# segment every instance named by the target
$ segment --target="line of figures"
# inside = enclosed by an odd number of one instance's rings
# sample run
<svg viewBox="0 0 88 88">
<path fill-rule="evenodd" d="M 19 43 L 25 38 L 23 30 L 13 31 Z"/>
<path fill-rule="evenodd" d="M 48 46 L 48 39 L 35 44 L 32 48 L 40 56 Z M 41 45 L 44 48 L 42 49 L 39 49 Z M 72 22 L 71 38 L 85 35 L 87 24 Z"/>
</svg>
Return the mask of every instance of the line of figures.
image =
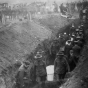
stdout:
<svg viewBox="0 0 88 88">
<path fill-rule="evenodd" d="M 73 22 L 72 25 L 68 30 L 65 31 L 69 31 L 68 33 L 64 32 L 63 34 L 59 33 L 56 39 L 55 39 L 51 45 L 50 51 L 50 55 L 51 53 L 52 57 L 55 56 L 55 58 L 53 62 L 54 66 L 54 81 L 59 81 L 64 79 L 65 77 L 67 72 L 70 72 L 74 70 L 74 69 L 77 65 L 78 64 L 80 59 L 79 59 L 81 55 L 81 52 L 85 43 L 85 32 L 88 27 L 87 26 L 88 21 L 87 20 L 88 17 L 87 14 L 84 20 L 84 15 L 86 14 L 83 14 L 80 20 L 81 20 L 80 25 L 76 27 L 75 26 Z M 47 79 L 46 80 L 47 74 L 46 67 L 46 63 L 42 60 L 43 56 L 42 55 L 43 51 L 38 51 L 34 57 L 34 62 L 32 63 L 27 60 L 21 63 L 18 61 L 17 60 L 17 64 L 19 67 L 18 71 L 15 77 L 16 79 L 15 84 L 15 88 L 30 88 L 30 86 L 34 85 L 36 83 L 42 83 L 42 88 L 45 88 L 45 82 Z"/>
</svg>

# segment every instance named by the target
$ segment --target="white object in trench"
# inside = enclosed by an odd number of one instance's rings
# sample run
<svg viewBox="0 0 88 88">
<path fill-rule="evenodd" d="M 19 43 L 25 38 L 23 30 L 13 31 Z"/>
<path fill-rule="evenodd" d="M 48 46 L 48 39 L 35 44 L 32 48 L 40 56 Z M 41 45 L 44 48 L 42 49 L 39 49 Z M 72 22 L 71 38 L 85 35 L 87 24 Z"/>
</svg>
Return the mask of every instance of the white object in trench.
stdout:
<svg viewBox="0 0 88 88">
<path fill-rule="evenodd" d="M 47 81 L 53 81 L 54 79 L 54 65 L 50 65 L 46 67 L 47 73 Z"/>
</svg>

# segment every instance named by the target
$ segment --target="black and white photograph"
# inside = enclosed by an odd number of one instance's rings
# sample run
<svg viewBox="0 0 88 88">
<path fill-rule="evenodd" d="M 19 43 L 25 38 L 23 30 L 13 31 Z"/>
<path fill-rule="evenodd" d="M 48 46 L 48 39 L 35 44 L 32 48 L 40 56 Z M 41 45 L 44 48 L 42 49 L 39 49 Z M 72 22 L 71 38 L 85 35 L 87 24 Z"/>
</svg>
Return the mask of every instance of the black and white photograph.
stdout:
<svg viewBox="0 0 88 88">
<path fill-rule="evenodd" d="M 0 0 L 0 88 L 88 88 L 88 0 Z"/>
</svg>

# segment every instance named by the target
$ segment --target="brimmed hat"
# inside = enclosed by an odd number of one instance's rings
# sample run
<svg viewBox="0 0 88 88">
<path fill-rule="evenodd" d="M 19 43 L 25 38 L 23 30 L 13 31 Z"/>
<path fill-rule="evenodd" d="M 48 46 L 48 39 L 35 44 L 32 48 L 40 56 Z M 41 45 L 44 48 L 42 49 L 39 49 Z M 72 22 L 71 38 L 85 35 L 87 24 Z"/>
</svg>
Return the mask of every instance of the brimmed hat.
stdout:
<svg viewBox="0 0 88 88">
<path fill-rule="evenodd" d="M 76 31 L 79 31 L 79 29 L 76 29 Z"/>
<path fill-rule="evenodd" d="M 20 66 L 22 65 L 21 61 L 17 60 L 16 59 L 15 65 Z"/>
<path fill-rule="evenodd" d="M 83 27 L 84 26 L 82 22 L 80 26 Z"/>
<path fill-rule="evenodd" d="M 75 44 L 78 44 L 79 41 L 74 41 Z"/>
<path fill-rule="evenodd" d="M 67 34 L 65 31 L 64 34 Z"/>
<path fill-rule="evenodd" d="M 72 38 L 73 37 L 76 35 L 72 34 Z"/>
<path fill-rule="evenodd" d="M 68 43 L 72 42 L 70 41 L 72 40 L 67 40 Z"/>
<path fill-rule="evenodd" d="M 26 65 L 30 65 L 30 62 L 26 60 L 27 61 L 23 61 L 24 64 Z"/>
<path fill-rule="evenodd" d="M 83 32 L 83 30 L 78 30 L 81 32 Z"/>
<path fill-rule="evenodd" d="M 36 59 L 42 58 L 42 54 L 41 56 L 40 52 L 36 52 L 38 53 L 33 57 Z"/>
<path fill-rule="evenodd" d="M 70 53 L 73 53 L 73 50 L 70 50 Z"/>
<path fill-rule="evenodd" d="M 78 36 L 75 38 L 79 39 L 82 37 Z"/>
<path fill-rule="evenodd" d="M 58 52 L 57 55 L 58 56 L 64 55 L 64 53 L 62 52 Z"/>
</svg>

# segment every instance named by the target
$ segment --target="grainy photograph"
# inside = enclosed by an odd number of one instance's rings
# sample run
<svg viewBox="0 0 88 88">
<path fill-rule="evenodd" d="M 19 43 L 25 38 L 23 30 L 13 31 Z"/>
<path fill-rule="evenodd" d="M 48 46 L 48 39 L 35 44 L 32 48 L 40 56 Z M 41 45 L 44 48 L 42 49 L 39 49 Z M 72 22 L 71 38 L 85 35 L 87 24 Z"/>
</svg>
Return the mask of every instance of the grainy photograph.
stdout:
<svg viewBox="0 0 88 88">
<path fill-rule="evenodd" d="M 88 88 L 88 0 L 0 0 L 0 88 Z"/>
</svg>

